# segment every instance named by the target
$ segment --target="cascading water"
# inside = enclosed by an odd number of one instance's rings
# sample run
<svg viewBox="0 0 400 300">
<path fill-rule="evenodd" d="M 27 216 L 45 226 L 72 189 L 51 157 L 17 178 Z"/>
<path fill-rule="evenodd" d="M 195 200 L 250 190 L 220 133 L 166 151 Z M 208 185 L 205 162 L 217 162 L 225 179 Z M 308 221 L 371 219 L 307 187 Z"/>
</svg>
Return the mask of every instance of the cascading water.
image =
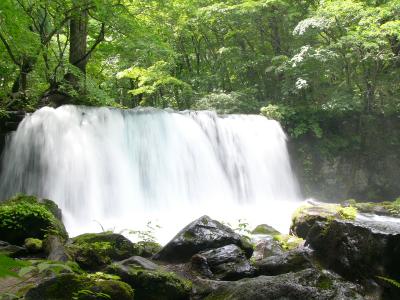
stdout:
<svg viewBox="0 0 400 300">
<path fill-rule="evenodd" d="M 143 229 L 143 225 L 149 220 L 162 226 L 157 235 L 160 241 L 165 242 L 187 223 L 203 214 L 228 222 L 245 219 L 253 224 L 267 223 L 283 231 L 288 231 L 290 216 L 300 197 L 295 179 L 292 172 L 286 147 L 286 137 L 278 122 L 255 115 L 232 115 L 220 117 L 212 112 L 171 112 L 154 109 L 123 110 L 108 108 L 93 108 L 73 106 L 63 106 L 56 109 L 45 107 L 26 117 L 8 141 L 3 157 L 0 191 L 1 200 L 20 192 L 54 200 L 62 209 L 66 226 L 71 235 L 100 230 L 99 223 L 105 228 L 125 229 Z"/>
</svg>

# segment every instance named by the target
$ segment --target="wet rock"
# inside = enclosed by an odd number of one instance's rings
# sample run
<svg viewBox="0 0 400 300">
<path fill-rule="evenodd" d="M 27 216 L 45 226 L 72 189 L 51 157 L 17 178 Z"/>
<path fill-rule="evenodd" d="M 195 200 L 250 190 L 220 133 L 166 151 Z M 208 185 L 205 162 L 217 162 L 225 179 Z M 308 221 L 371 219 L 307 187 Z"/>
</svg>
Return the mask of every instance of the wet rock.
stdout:
<svg viewBox="0 0 400 300">
<path fill-rule="evenodd" d="M 156 270 L 160 268 L 158 265 L 147 259 L 143 257 L 139 256 L 134 256 L 127 259 L 118 262 L 115 264 L 118 264 L 122 266 L 137 268 L 141 268 L 147 270 Z"/>
<path fill-rule="evenodd" d="M 0 255 L 4 255 L 12 257 L 18 257 L 23 256 L 27 254 L 26 248 L 10 244 L 10 243 L 4 241 L 0 241 Z"/>
<path fill-rule="evenodd" d="M 117 280 L 105 279 L 104 278 L 96 280 L 95 278 L 85 275 L 72 274 L 63 274 L 42 282 L 36 287 L 29 290 L 25 296 L 25 300 L 43 300 L 47 299 L 56 300 L 85 299 L 102 299 L 125 300 L 134 300 L 134 292 L 128 284 Z"/>
<path fill-rule="evenodd" d="M 312 252 L 309 248 L 304 247 L 298 248 L 284 252 L 278 255 L 270 256 L 266 258 L 255 263 L 256 274 L 261 275 L 277 275 L 286 273 L 291 272 L 295 272 L 309 268 L 313 268 L 312 259 Z"/>
<path fill-rule="evenodd" d="M 245 253 L 246 257 L 252 257 L 253 249 L 249 242 L 236 233 L 230 228 L 214 220 L 207 216 L 202 216 L 202 217 L 192 222 L 183 229 L 166 245 L 153 257 L 156 259 L 168 262 L 183 262 L 188 261 L 193 255 L 205 250 L 213 249 L 232 244 L 239 246 Z"/>
<path fill-rule="evenodd" d="M 294 233 L 306 239 L 306 241 L 315 251 L 316 256 L 323 264 L 327 268 L 331 269 L 345 277 L 351 280 L 374 278 L 381 276 L 391 278 L 396 280 L 400 280 L 400 276 L 398 271 L 400 268 L 400 222 L 396 222 L 390 221 L 390 218 L 382 219 L 363 215 L 358 213 L 353 218 L 349 218 L 331 209 L 331 205 L 319 204 L 313 203 L 301 208 L 294 217 L 291 229 Z"/>
<path fill-rule="evenodd" d="M 257 241 L 255 245 L 255 249 L 252 258 L 256 260 L 260 260 L 270 256 L 278 255 L 282 254 L 285 250 L 281 247 L 280 243 L 271 236 L 267 236 Z"/>
<path fill-rule="evenodd" d="M 360 293 L 360 289 L 357 285 L 344 281 L 337 275 L 324 271 L 321 272 L 314 269 L 307 269 L 294 273 L 289 273 L 276 276 L 261 276 L 254 278 L 248 278 L 237 281 L 223 283 L 205 299 L 210 300 L 224 299 L 225 300 L 274 300 L 278 299 L 293 300 L 326 300 L 365 299 Z"/>
<path fill-rule="evenodd" d="M 63 241 L 59 236 L 55 235 L 49 235 L 43 242 L 43 247 L 46 254 L 48 260 L 65 262 L 69 260 L 71 258 L 70 257 L 67 252 Z"/>
<path fill-rule="evenodd" d="M 224 280 L 236 280 L 242 278 L 251 276 L 253 273 L 253 267 L 251 266 L 242 249 L 232 243 L 231 245 L 229 245 L 199 253 L 197 256 L 204 257 L 202 270 L 207 270 L 207 267 L 210 271 L 213 279 Z M 203 274 L 207 272 L 208 271 L 203 271 Z"/>
</svg>

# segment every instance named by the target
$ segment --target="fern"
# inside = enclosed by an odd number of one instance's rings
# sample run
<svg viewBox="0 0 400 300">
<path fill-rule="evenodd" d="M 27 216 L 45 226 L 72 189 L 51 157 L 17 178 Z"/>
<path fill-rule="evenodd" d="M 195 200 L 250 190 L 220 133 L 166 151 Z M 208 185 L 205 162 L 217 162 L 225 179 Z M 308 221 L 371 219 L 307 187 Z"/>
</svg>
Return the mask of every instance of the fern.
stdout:
<svg viewBox="0 0 400 300">
<path fill-rule="evenodd" d="M 16 271 L 15 270 L 20 268 L 23 267 L 27 266 L 28 263 L 23 261 L 16 260 L 4 255 L 0 255 L 0 278 L 3 277 L 10 277 L 10 276 L 14 277 L 18 277 L 18 275 Z"/>
<path fill-rule="evenodd" d="M 400 282 L 397 281 L 393 279 L 381 276 L 376 276 L 376 277 L 389 283 L 398 288 L 400 288 Z"/>
</svg>

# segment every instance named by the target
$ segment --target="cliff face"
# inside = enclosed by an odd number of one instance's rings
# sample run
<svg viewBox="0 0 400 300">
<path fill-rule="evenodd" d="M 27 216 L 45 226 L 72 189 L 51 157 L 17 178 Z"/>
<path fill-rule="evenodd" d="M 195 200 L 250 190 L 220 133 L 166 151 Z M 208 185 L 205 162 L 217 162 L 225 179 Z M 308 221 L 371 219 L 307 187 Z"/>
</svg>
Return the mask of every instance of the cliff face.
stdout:
<svg viewBox="0 0 400 300">
<path fill-rule="evenodd" d="M 400 116 L 385 117 L 381 116 L 346 115 L 339 118 L 326 119 L 319 124 L 323 132 L 321 139 L 309 134 L 296 139 L 291 139 L 289 148 L 294 169 L 299 180 L 304 196 L 311 197 L 326 201 L 337 201 L 352 198 L 370 201 L 392 200 L 400 196 Z"/>
</svg>

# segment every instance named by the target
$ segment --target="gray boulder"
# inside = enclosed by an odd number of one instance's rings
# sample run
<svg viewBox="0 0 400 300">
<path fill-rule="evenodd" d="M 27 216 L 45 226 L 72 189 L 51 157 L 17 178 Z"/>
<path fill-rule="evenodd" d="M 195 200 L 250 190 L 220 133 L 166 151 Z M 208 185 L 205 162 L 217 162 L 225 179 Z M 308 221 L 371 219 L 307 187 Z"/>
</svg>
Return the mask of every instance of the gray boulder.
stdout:
<svg viewBox="0 0 400 300">
<path fill-rule="evenodd" d="M 217 289 L 205 298 L 207 300 L 215 300 L 219 299 L 230 300 L 303 300 L 313 300 L 357 300 L 365 299 L 360 293 L 360 287 L 354 284 L 344 281 L 337 275 L 324 271 L 321 272 L 315 269 L 307 269 L 296 273 L 289 273 L 276 276 L 261 276 L 254 278 L 248 278 L 237 281 L 221 283 Z"/>
<path fill-rule="evenodd" d="M 207 216 L 203 216 L 189 224 L 183 229 L 167 244 L 154 257 L 155 259 L 168 262 L 188 262 L 193 255 L 206 250 L 218 248 L 230 244 L 234 244 L 241 248 L 247 257 L 251 257 L 253 250 L 252 245 L 245 239 L 228 227 L 215 220 L 214 220 Z"/>
<path fill-rule="evenodd" d="M 268 257 L 255 263 L 256 274 L 261 275 L 277 275 L 291 272 L 295 272 L 309 268 L 314 267 L 311 260 L 312 256 L 312 252 L 309 248 L 301 247 L 286 252 L 282 252 L 281 254 Z"/>
<path fill-rule="evenodd" d="M 195 255 L 196 259 L 192 259 L 192 267 L 195 269 L 200 267 L 200 273 L 207 277 L 219 280 L 236 280 L 242 278 L 251 276 L 254 270 L 250 263 L 246 257 L 244 251 L 236 245 L 233 244 L 225 246 L 219 248 L 201 252 Z M 201 260 L 202 264 L 197 263 Z"/>
</svg>

